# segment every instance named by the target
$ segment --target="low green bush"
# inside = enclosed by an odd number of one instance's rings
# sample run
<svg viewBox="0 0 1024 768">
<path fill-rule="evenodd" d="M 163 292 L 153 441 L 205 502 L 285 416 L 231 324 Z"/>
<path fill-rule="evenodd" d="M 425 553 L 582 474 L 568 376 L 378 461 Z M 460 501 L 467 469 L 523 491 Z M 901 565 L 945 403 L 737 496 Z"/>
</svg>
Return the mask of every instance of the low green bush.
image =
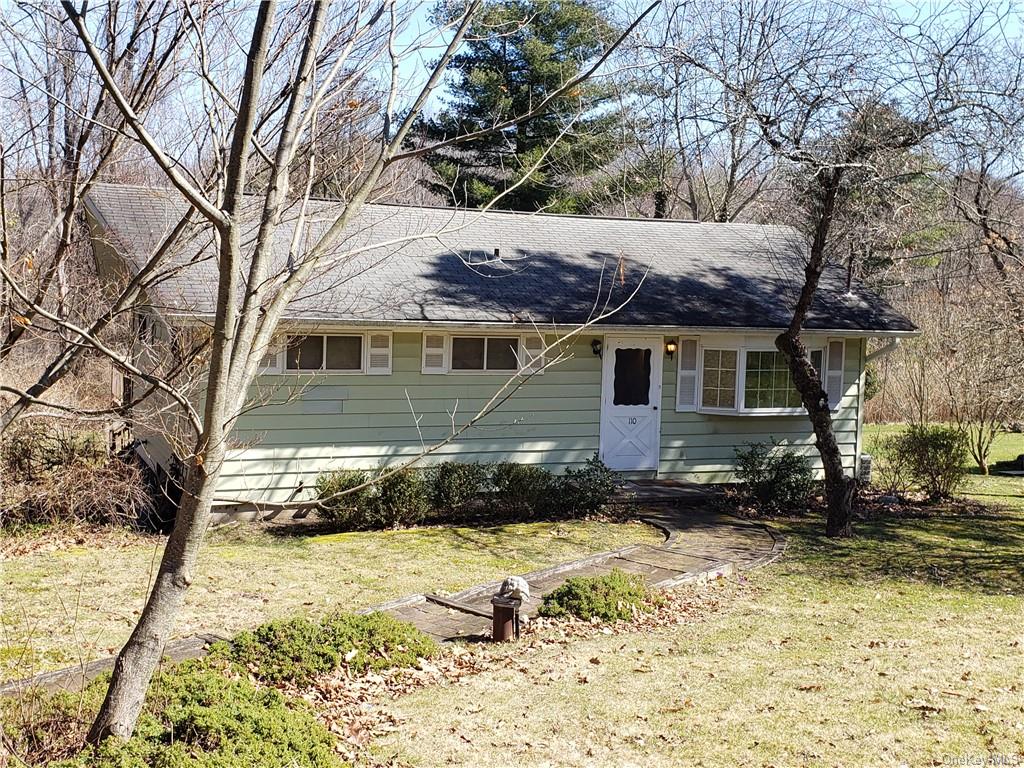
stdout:
<svg viewBox="0 0 1024 768">
<path fill-rule="evenodd" d="M 338 612 L 318 621 L 302 618 L 272 621 L 250 631 L 241 633 L 230 643 L 217 644 L 213 655 L 239 664 L 257 679 L 270 683 L 290 681 L 302 686 L 316 677 L 344 666 L 357 673 L 373 670 L 415 665 L 418 658 L 432 656 L 436 651 L 436 643 L 412 625 L 382 613 L 359 615 Z"/>
<path fill-rule="evenodd" d="M 386 475 L 387 470 L 382 470 L 382 477 L 366 488 L 331 500 L 333 495 L 366 483 L 370 478 L 368 473 L 358 470 L 338 470 L 318 476 L 316 486 L 317 498 L 326 499 L 320 512 L 323 519 L 342 531 L 373 530 L 411 526 L 422 522 L 430 508 L 429 487 L 421 472 L 413 469 L 405 469 Z"/>
<path fill-rule="evenodd" d="M 362 470 L 339 470 L 321 474 L 316 481 L 316 498 L 323 500 L 319 516 L 340 530 L 375 530 L 420 524 L 431 513 L 439 518 L 451 519 L 480 501 L 488 501 L 500 514 L 530 516 L 537 514 L 571 517 L 596 513 L 609 502 L 616 489 L 616 474 L 606 467 L 595 454 L 581 469 L 568 469 L 564 475 L 556 476 L 543 467 L 506 462 L 491 464 L 445 462 L 422 470 L 406 469 L 374 481 L 368 488 L 332 499 L 337 494 L 368 482 L 370 475 Z"/>
<path fill-rule="evenodd" d="M 318 476 L 315 487 L 317 499 L 321 500 L 322 505 L 318 512 L 319 517 L 345 530 L 354 525 L 358 519 L 360 511 L 370 494 L 369 487 L 339 496 L 337 495 L 366 484 L 370 478 L 367 472 L 360 470 L 349 470 L 343 469 L 324 473 Z"/>
<path fill-rule="evenodd" d="M 909 454 L 900 448 L 901 436 L 897 434 L 877 438 L 870 444 L 869 451 L 873 457 L 871 470 L 872 484 L 886 493 L 902 497 L 916 485 Z"/>
<path fill-rule="evenodd" d="M 567 469 L 564 475 L 554 478 L 553 487 L 549 503 L 551 513 L 574 517 L 597 513 L 609 503 L 615 492 L 617 485 L 617 474 L 606 466 L 596 454 L 588 460 L 583 468 L 577 470 Z"/>
<path fill-rule="evenodd" d="M 486 466 L 476 463 L 444 462 L 431 467 L 424 472 L 429 486 L 430 503 L 434 512 L 442 515 L 461 511 L 480 497 L 482 489 L 487 481 L 488 472 Z"/>
<path fill-rule="evenodd" d="M 245 677 L 214 661 L 198 661 L 181 663 L 155 676 L 134 736 L 128 740 L 108 739 L 96 747 L 88 747 L 72 759 L 49 763 L 52 768 L 246 768 L 256 766 L 293 766 L 297 768 L 338 768 L 342 765 L 333 748 L 335 740 L 303 701 L 286 699 L 277 689 L 253 686 Z M 90 712 L 97 710 L 108 680 L 96 680 L 86 692 Z M 65 694 L 62 700 L 70 718 L 82 710 L 80 697 Z"/>
<path fill-rule="evenodd" d="M 736 464 L 735 474 L 742 485 L 742 491 L 765 512 L 784 512 L 804 509 L 815 485 L 814 473 L 810 460 L 803 455 L 787 450 L 782 445 L 774 443 L 751 443 L 735 450 Z"/>
<path fill-rule="evenodd" d="M 579 577 L 571 578 L 544 597 L 538 611 L 539 616 L 552 617 L 563 617 L 569 615 L 588 620 L 595 618 L 605 621 L 630 619 L 637 611 L 641 612 L 649 605 L 657 601 L 655 595 L 649 590 L 640 576 L 616 569 L 605 575 L 592 577 Z"/>
<path fill-rule="evenodd" d="M 966 464 L 969 454 L 967 438 L 957 427 L 942 425 L 911 425 L 905 430 L 882 441 L 883 463 L 898 463 L 913 484 L 917 486 L 932 500 L 948 498 L 962 485 L 966 476 Z"/>
<path fill-rule="evenodd" d="M 405 527 L 415 525 L 423 521 L 430 508 L 429 488 L 421 472 L 413 469 L 405 469 L 386 476 L 375 482 L 371 493 L 364 505 L 366 516 L 366 527 L 372 529 Z"/>
<path fill-rule="evenodd" d="M 490 473 L 490 484 L 493 491 L 493 500 L 501 509 L 510 512 L 531 514 L 546 505 L 555 485 L 555 479 L 551 472 L 539 466 L 506 462 L 500 462 L 492 465 Z"/>
</svg>

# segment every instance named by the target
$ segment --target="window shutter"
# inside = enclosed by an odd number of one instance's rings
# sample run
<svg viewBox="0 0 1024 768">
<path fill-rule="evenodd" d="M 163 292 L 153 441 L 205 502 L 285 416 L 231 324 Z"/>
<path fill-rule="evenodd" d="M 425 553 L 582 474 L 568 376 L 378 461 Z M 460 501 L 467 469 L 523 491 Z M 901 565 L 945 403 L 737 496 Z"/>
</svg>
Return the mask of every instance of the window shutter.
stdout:
<svg viewBox="0 0 1024 768">
<path fill-rule="evenodd" d="M 280 370 L 280 355 L 283 345 L 279 339 L 274 339 L 268 346 L 260 360 L 258 365 L 258 369 L 263 372 L 274 372 Z"/>
<path fill-rule="evenodd" d="M 113 404 L 124 404 L 124 376 L 120 370 L 112 366 L 111 369 L 111 392 Z"/>
<path fill-rule="evenodd" d="M 446 337 L 442 334 L 423 333 L 423 342 L 422 373 L 429 374 L 446 373 L 448 366 L 446 350 Z"/>
<path fill-rule="evenodd" d="M 368 334 L 367 374 L 389 375 L 392 371 L 392 337 L 390 333 L 381 332 Z"/>
<path fill-rule="evenodd" d="M 825 379 L 825 388 L 831 410 L 837 410 L 844 392 L 843 372 L 844 368 L 844 342 L 840 340 L 828 340 L 827 369 Z"/>
<path fill-rule="evenodd" d="M 521 372 L 543 374 L 544 358 L 543 354 L 546 344 L 543 334 L 527 334 L 522 339 L 522 351 L 520 363 Z"/>
<path fill-rule="evenodd" d="M 695 411 L 697 407 L 697 394 L 698 344 L 696 339 L 680 339 L 678 347 L 679 363 L 677 377 L 677 411 Z"/>
</svg>

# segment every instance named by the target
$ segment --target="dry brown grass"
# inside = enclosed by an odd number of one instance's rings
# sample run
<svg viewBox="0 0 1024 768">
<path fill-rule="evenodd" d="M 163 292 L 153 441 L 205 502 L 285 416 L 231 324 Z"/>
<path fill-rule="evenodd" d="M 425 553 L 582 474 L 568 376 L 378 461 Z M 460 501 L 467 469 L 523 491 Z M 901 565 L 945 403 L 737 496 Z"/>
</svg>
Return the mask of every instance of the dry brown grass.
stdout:
<svg viewBox="0 0 1024 768">
<path fill-rule="evenodd" d="M 819 521 L 779 521 L 791 540 L 786 559 L 745 579 L 710 587 L 724 608 L 695 623 L 627 635 L 599 635 L 563 646 L 548 646 L 453 684 L 425 688 L 399 699 L 389 708 L 397 726 L 376 744 L 375 757 L 382 762 L 418 766 L 887 766 L 932 766 L 955 758 L 1020 760 L 1024 749 L 1024 573 L 1019 555 L 1024 542 L 1024 513 L 1004 512 L 979 516 L 877 521 L 859 525 L 859 538 L 837 543 L 822 539 Z"/>
<path fill-rule="evenodd" d="M 324 535 L 276 535 L 254 524 L 213 530 L 202 557 L 200 569 L 176 628 L 180 636 L 204 631 L 228 635 L 270 619 L 304 613 L 319 614 L 333 608 L 357 609 L 420 591 L 452 591 L 513 573 L 520 573 L 638 542 L 659 543 L 664 537 L 647 525 L 590 521 L 555 522 L 544 522 L 473 528 L 447 527 Z M 82 544 L 68 546 L 51 541 L 36 549 L 24 536 L 17 545 L 22 555 L 8 557 L 0 566 L 0 679 L 11 679 L 111 654 L 126 640 L 143 606 L 148 584 L 162 551 L 163 538 L 139 535 L 126 541 L 124 532 L 113 532 L 104 545 L 94 536 L 81 537 Z"/>
</svg>

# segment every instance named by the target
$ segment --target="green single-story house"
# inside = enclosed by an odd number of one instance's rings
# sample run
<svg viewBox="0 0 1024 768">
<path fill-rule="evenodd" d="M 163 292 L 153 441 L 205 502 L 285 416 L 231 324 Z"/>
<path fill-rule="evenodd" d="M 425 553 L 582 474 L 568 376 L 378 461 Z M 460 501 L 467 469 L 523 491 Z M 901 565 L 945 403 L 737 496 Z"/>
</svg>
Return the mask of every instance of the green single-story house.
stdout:
<svg viewBox="0 0 1024 768">
<path fill-rule="evenodd" d="M 541 464 L 557 472 L 580 464 L 596 453 L 612 468 L 636 476 L 703 482 L 730 480 L 737 446 L 774 438 L 816 458 L 810 427 L 773 339 L 786 324 L 802 280 L 807 242 L 787 227 L 464 210 L 373 204 L 363 208 L 336 250 L 336 265 L 315 276 L 287 311 L 278 345 L 267 353 L 251 394 L 252 407 L 239 417 L 219 493 L 224 501 L 283 501 L 307 497 L 319 472 L 338 467 L 371 468 L 415 456 L 477 412 L 509 378 L 517 377 L 511 396 L 499 408 L 425 460 L 512 461 Z M 839 268 L 826 272 L 803 334 L 835 411 L 835 427 L 849 473 L 858 472 L 862 435 L 864 384 L 868 339 L 914 335 L 914 324 Z M 131 274 L 181 216 L 185 204 L 174 190 L 100 184 L 89 195 L 86 208 L 100 274 Z M 142 331 L 171 338 L 176 327 L 211 324 L 216 278 L 211 235 L 195 235 L 137 309 Z M 174 461 L 172 445 L 162 433 L 137 426 L 140 454 L 155 467 L 167 469 Z M 339 211 L 336 201 L 311 201 L 302 237 L 316 236 Z M 284 269 L 294 233 L 285 225 L 277 246 Z"/>
</svg>

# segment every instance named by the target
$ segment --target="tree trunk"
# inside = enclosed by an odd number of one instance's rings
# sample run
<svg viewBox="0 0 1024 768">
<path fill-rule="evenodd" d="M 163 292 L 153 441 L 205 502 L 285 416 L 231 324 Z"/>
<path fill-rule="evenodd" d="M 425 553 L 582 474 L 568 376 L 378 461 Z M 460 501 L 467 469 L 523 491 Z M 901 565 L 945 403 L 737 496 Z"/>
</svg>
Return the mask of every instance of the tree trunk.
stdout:
<svg viewBox="0 0 1024 768">
<path fill-rule="evenodd" d="M 775 339 L 776 346 L 787 358 L 792 378 L 812 425 L 823 466 L 827 507 L 826 535 L 830 537 L 852 537 L 853 503 L 858 481 L 844 475 L 841 453 L 834 434 L 827 394 L 822 386 L 821 378 L 811 362 L 800 335 L 806 317 L 811 308 L 826 262 L 826 249 L 844 172 L 841 166 L 828 170 L 821 169 L 816 175 L 819 187 L 816 191 L 815 222 L 808 261 L 804 270 L 804 282 L 788 328 Z"/>
<path fill-rule="evenodd" d="M 215 448 L 207 454 L 206 464 L 214 469 L 208 474 L 201 463 L 193 463 L 188 470 L 181 506 L 161 560 L 160 568 L 140 620 L 128 641 L 118 655 L 107 694 L 88 734 L 87 741 L 95 744 L 110 736 L 126 739 L 131 737 L 144 703 L 146 693 L 173 630 L 175 619 L 192 582 L 203 537 L 209 524 L 211 505 L 220 468 L 223 449 Z"/>
<path fill-rule="evenodd" d="M 668 199 L 668 192 L 664 188 L 654 191 L 654 218 L 663 219 L 667 217 Z"/>
<path fill-rule="evenodd" d="M 825 479 L 827 510 L 826 535 L 830 537 L 847 537 L 852 535 L 853 504 L 858 481 L 845 475 L 842 463 L 842 456 L 832 428 L 832 419 L 827 397 L 800 337 L 788 331 L 776 337 L 776 347 L 789 358 L 792 377 L 810 419 L 816 440 L 815 444 L 822 461 Z"/>
</svg>

